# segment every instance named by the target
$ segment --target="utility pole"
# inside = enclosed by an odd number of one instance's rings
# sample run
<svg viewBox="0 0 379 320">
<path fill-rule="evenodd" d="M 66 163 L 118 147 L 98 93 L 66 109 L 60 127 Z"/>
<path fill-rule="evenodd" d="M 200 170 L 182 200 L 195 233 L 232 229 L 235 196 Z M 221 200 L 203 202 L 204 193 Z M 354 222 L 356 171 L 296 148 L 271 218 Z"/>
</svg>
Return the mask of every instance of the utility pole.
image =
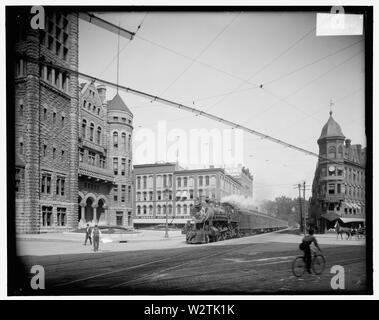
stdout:
<svg viewBox="0 0 379 320">
<path fill-rule="evenodd" d="M 304 225 L 303 226 L 304 230 L 304 234 L 306 234 L 306 209 L 305 194 L 305 180 L 303 183 L 303 193 L 304 207 L 304 211 L 303 209 L 304 215 L 304 223 L 303 221 Z"/>
<path fill-rule="evenodd" d="M 303 231 L 303 219 L 302 208 L 301 193 L 301 186 L 302 185 L 298 184 L 299 196 L 299 200 L 300 216 L 300 231 Z"/>
</svg>

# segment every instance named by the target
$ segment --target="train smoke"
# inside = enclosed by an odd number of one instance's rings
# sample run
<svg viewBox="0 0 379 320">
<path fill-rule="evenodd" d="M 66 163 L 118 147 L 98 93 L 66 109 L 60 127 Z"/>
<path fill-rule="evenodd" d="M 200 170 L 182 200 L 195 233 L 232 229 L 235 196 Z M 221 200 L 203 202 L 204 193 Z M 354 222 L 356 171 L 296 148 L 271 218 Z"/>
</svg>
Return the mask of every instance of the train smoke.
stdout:
<svg viewBox="0 0 379 320">
<path fill-rule="evenodd" d="M 258 208 L 254 201 L 252 197 L 245 197 L 241 195 L 230 195 L 222 198 L 221 201 L 223 203 L 229 203 L 238 207 L 242 209 L 252 209 L 257 210 Z"/>
</svg>

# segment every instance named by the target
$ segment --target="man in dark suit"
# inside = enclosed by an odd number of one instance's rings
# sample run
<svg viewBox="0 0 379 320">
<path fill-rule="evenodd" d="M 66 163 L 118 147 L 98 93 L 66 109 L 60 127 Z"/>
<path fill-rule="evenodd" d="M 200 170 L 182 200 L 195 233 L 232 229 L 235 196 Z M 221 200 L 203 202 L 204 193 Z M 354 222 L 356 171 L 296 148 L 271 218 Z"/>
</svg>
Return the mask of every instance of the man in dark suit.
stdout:
<svg viewBox="0 0 379 320">
<path fill-rule="evenodd" d="M 85 230 L 86 235 L 85 237 L 85 241 L 83 245 L 86 245 L 88 238 L 90 242 L 90 245 L 92 245 L 91 231 L 92 231 L 90 226 L 88 225 L 90 224 L 87 224 L 86 231 Z"/>
</svg>

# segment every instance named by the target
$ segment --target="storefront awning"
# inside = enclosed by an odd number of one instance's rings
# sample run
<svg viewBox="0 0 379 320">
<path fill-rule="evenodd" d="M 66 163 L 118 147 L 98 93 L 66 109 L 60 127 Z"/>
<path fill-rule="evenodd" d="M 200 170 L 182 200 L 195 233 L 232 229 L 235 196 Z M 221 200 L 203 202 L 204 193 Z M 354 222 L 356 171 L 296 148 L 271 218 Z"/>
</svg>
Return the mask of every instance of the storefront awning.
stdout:
<svg viewBox="0 0 379 320">
<path fill-rule="evenodd" d="M 352 209 L 353 207 L 351 203 L 346 201 L 345 204 L 346 207 Z"/>
<path fill-rule="evenodd" d="M 320 215 L 322 216 L 321 217 L 327 220 L 332 221 L 339 219 L 341 217 L 338 214 L 330 212 L 329 212 L 325 214 Z"/>
<path fill-rule="evenodd" d="M 365 222 L 365 218 L 360 218 L 354 217 L 356 218 L 350 218 L 340 217 L 340 218 L 344 223 L 355 222 Z"/>
</svg>

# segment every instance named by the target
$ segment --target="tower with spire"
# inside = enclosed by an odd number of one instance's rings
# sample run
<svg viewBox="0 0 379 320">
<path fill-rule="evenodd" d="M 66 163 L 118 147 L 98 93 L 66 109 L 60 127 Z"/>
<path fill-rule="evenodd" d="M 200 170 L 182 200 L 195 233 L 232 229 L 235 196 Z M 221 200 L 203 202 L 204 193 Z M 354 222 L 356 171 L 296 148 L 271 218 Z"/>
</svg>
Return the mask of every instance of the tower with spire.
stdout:
<svg viewBox="0 0 379 320">
<path fill-rule="evenodd" d="M 351 145 L 351 140 L 346 138 L 343 133 L 340 125 L 334 120 L 332 110 L 330 110 L 328 120 L 321 130 L 320 136 L 317 141 L 319 148 L 319 156 L 312 187 L 312 197 L 310 203 L 310 207 L 311 217 L 309 223 L 314 225 L 319 231 L 323 232 L 335 226 L 336 222 L 353 226 L 363 225 L 365 221 L 365 175 L 366 149 L 359 145 Z"/>
</svg>

